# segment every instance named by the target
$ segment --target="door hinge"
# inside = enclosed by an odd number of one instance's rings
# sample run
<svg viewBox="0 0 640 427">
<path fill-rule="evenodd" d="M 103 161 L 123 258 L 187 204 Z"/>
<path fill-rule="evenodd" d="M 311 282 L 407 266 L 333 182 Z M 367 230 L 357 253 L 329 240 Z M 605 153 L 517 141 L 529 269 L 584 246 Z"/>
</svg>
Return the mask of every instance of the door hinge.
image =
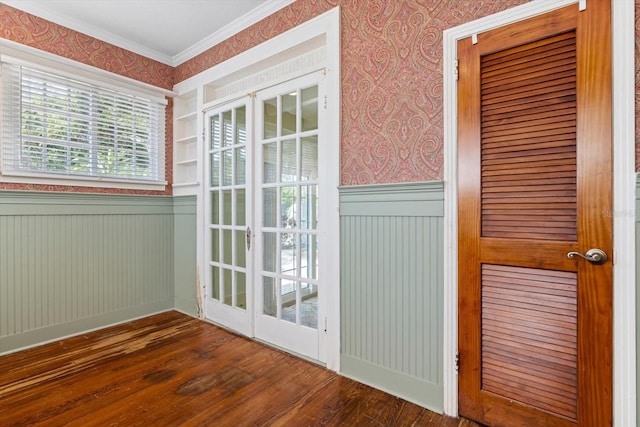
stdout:
<svg viewBox="0 0 640 427">
<path fill-rule="evenodd" d="M 460 353 L 458 352 L 456 352 L 455 357 L 455 372 L 457 373 L 459 372 L 460 362 Z"/>
<path fill-rule="evenodd" d="M 202 141 L 206 140 L 205 139 L 205 130 L 203 127 L 202 132 Z"/>
<path fill-rule="evenodd" d="M 327 317 L 324 317 L 324 332 L 327 333 Z"/>
<path fill-rule="evenodd" d="M 457 59 L 455 60 L 454 61 L 454 76 L 456 81 L 458 80 L 459 74 L 459 63 Z"/>
<path fill-rule="evenodd" d="M 324 108 L 326 111 L 327 107 L 327 97 L 325 94 L 324 99 Z"/>
</svg>

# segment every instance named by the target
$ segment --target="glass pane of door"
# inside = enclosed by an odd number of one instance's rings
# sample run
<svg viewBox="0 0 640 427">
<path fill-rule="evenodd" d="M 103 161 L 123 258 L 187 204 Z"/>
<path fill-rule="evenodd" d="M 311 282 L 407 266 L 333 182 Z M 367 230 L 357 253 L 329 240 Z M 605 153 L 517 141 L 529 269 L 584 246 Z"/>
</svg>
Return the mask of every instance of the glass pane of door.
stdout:
<svg viewBox="0 0 640 427">
<path fill-rule="evenodd" d="M 263 314 L 306 327 L 317 328 L 317 315 L 318 281 L 317 273 L 318 251 L 316 229 L 318 206 L 318 125 L 317 85 L 281 94 L 276 97 L 263 101 L 264 118 L 272 121 L 264 123 L 266 128 L 278 130 L 263 133 L 262 147 L 263 157 L 263 181 L 262 185 L 264 253 L 263 275 L 264 296 L 272 295 L 275 284 L 276 300 L 263 305 Z"/>
</svg>

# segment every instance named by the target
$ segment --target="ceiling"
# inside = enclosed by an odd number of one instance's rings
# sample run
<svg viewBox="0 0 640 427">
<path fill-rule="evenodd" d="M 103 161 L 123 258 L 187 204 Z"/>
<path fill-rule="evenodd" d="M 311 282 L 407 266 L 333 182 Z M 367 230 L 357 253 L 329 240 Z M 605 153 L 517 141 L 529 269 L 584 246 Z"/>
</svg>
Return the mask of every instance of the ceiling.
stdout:
<svg viewBox="0 0 640 427">
<path fill-rule="evenodd" d="M 296 0 L 46 0 L 1 0 L 3 3 L 37 16 L 172 66 L 176 66 Z"/>
</svg>

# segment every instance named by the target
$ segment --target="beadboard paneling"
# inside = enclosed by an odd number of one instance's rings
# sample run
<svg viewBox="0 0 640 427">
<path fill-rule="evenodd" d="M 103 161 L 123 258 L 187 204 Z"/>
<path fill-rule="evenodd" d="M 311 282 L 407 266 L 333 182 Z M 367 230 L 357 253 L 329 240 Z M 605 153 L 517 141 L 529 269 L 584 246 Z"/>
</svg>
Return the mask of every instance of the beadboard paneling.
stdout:
<svg viewBox="0 0 640 427">
<path fill-rule="evenodd" d="M 636 250 L 636 391 L 637 389 L 636 396 L 637 408 L 640 408 L 640 263 L 638 263 L 638 256 L 640 256 L 640 174 L 638 174 L 636 180 L 636 205 L 635 222 Z M 638 417 L 639 423 L 640 421 L 640 417 Z"/>
<path fill-rule="evenodd" d="M 341 235 L 341 370 L 343 374 L 439 412 L 443 410 L 443 233 L 443 183 L 423 183 L 344 187 L 340 189 Z"/>
<path fill-rule="evenodd" d="M 9 351 L 171 308 L 174 304 L 174 232 L 173 199 L 169 197 L 117 196 L 66 193 L 0 192 L 0 309 L 0 353 Z"/>
<path fill-rule="evenodd" d="M 174 307 L 181 312 L 195 317 L 199 316 L 197 296 L 197 260 L 196 214 L 196 196 L 180 196 L 174 198 L 174 270 L 175 298 Z"/>
</svg>

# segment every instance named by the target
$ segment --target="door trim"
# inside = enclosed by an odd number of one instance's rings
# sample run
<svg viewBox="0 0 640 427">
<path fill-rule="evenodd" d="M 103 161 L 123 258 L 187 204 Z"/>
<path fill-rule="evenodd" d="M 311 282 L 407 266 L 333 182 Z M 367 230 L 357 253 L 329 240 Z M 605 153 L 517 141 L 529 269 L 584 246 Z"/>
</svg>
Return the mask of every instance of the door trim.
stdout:
<svg viewBox="0 0 640 427">
<path fill-rule="evenodd" d="M 321 351 L 327 354 L 321 357 L 326 360 L 327 369 L 340 371 L 340 298 L 339 203 L 341 119 L 341 74 L 340 23 L 341 13 L 339 5 L 291 29 L 179 83 L 174 86 L 174 93 L 186 93 L 194 89 L 198 95 L 198 110 L 226 101 L 264 87 L 238 87 L 235 94 L 225 93 L 224 98 L 215 99 L 216 89 L 230 85 L 244 77 L 267 71 L 275 64 L 286 62 L 320 47 L 324 47 L 321 68 L 326 70 L 326 82 L 327 140 L 331 145 L 329 159 L 323 159 L 328 165 L 327 194 L 325 200 L 327 211 L 333 214 L 325 220 L 326 229 L 335 232 L 330 236 L 323 236 L 327 241 L 326 256 L 322 261 L 334 266 L 329 277 L 322 278 L 331 284 L 326 291 L 326 321 L 320 341 Z M 204 206 L 204 183 L 201 178 L 197 192 L 197 258 L 198 286 L 203 286 L 205 265 L 203 233 L 205 229 Z M 198 173 L 200 177 L 205 176 L 201 165 L 204 154 L 203 137 L 198 135 L 199 152 Z M 198 114 L 198 129 L 203 129 L 204 114 Z M 283 70 L 286 79 L 292 77 L 287 70 Z M 279 82 L 277 76 L 271 84 Z"/>
<path fill-rule="evenodd" d="M 634 51 L 635 35 L 633 2 L 612 1 L 613 37 L 613 112 L 614 212 L 604 214 L 613 214 L 614 230 L 614 250 L 617 263 L 613 266 L 614 282 L 614 369 L 613 415 L 615 426 L 636 425 L 636 326 L 628 319 L 635 319 L 635 187 L 636 183 L 635 160 L 635 90 Z M 444 121 L 445 197 L 444 318 L 444 410 L 447 415 L 458 416 L 458 382 L 455 362 L 458 345 L 458 305 L 457 261 L 458 257 L 457 170 L 457 41 L 470 36 L 573 4 L 578 0 L 535 0 L 529 3 L 446 30 L 443 34 L 444 52 Z"/>
</svg>

